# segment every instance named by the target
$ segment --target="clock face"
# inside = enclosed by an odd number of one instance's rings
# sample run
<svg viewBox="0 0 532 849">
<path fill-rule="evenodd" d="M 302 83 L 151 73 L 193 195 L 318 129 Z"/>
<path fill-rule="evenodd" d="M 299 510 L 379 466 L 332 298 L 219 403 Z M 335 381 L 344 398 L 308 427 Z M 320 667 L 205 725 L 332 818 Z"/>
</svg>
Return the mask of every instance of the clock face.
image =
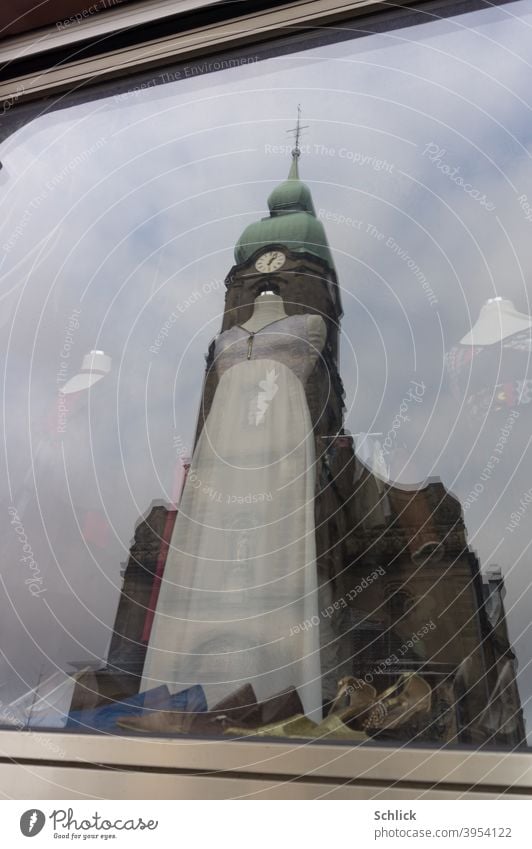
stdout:
<svg viewBox="0 0 532 849">
<path fill-rule="evenodd" d="M 255 264 L 256 269 L 260 272 L 263 273 L 273 272 L 279 270 L 284 265 L 286 258 L 282 252 L 277 250 L 274 250 L 263 253 L 257 260 Z"/>
</svg>

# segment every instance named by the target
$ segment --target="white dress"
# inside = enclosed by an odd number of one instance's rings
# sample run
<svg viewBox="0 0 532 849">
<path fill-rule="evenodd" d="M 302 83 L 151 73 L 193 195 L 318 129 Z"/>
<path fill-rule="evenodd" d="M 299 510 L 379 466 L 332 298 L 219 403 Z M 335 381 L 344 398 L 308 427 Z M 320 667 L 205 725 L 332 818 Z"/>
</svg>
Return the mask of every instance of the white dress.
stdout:
<svg viewBox="0 0 532 849">
<path fill-rule="evenodd" d="M 314 514 L 315 468 L 314 438 L 304 385 L 322 350 L 325 339 L 325 321 L 316 315 L 295 315 L 273 322 L 253 334 L 238 325 L 218 336 L 215 346 L 215 366 L 219 379 L 212 406 L 198 441 L 180 504 L 163 577 L 144 668 L 141 691 L 166 683 L 173 692 L 200 683 L 205 689 L 209 707 L 248 681 L 261 701 L 290 686 L 296 687 L 308 717 L 321 719 L 321 675 Z"/>
</svg>

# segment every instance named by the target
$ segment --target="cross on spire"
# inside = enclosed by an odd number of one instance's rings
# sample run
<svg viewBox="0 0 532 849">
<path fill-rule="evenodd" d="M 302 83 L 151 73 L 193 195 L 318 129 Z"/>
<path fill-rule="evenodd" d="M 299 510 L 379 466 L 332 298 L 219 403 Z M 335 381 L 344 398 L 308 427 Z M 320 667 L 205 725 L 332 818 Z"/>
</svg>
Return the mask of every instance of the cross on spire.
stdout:
<svg viewBox="0 0 532 849">
<path fill-rule="evenodd" d="M 297 120 L 296 127 L 292 129 L 285 131 L 294 135 L 294 139 L 295 143 L 292 153 L 292 157 L 300 157 L 301 151 L 299 145 L 300 138 L 303 130 L 308 128 L 310 125 L 301 125 L 301 112 L 302 112 L 300 104 L 298 104 L 297 109 Z"/>
</svg>

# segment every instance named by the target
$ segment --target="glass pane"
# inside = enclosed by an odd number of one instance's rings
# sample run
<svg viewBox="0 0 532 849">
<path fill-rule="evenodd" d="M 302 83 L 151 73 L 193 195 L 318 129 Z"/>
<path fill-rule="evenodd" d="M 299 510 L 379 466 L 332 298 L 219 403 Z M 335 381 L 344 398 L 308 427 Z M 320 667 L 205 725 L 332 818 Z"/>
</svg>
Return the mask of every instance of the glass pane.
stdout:
<svg viewBox="0 0 532 849">
<path fill-rule="evenodd" d="M 98 733 L 289 737 L 356 744 L 377 741 L 524 748 L 531 720 L 529 533 L 531 516 L 532 308 L 529 303 L 532 211 L 530 184 L 531 1 L 441 17 L 421 13 L 297 34 L 266 48 L 203 60 L 36 106 L 3 105 L 10 131 L 0 147 L 3 394 L 2 497 L 3 501 L 0 723 L 13 729 L 46 728 Z"/>
</svg>

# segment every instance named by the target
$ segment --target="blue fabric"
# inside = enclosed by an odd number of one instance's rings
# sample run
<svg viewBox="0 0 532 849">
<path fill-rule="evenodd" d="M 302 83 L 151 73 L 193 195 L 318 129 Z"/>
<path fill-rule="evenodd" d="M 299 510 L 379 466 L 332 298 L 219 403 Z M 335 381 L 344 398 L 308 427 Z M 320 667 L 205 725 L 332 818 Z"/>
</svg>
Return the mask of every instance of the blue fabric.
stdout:
<svg viewBox="0 0 532 849">
<path fill-rule="evenodd" d="M 116 733 L 120 733 L 121 729 L 116 724 L 117 718 L 125 716 L 140 716 L 149 713 L 154 710 L 162 710 L 202 712 L 207 710 L 207 703 L 203 687 L 196 685 L 175 694 L 170 694 L 166 684 L 151 690 L 143 692 L 119 702 L 113 702 L 100 707 L 70 712 L 65 728 L 78 731 L 104 731 Z"/>
</svg>

